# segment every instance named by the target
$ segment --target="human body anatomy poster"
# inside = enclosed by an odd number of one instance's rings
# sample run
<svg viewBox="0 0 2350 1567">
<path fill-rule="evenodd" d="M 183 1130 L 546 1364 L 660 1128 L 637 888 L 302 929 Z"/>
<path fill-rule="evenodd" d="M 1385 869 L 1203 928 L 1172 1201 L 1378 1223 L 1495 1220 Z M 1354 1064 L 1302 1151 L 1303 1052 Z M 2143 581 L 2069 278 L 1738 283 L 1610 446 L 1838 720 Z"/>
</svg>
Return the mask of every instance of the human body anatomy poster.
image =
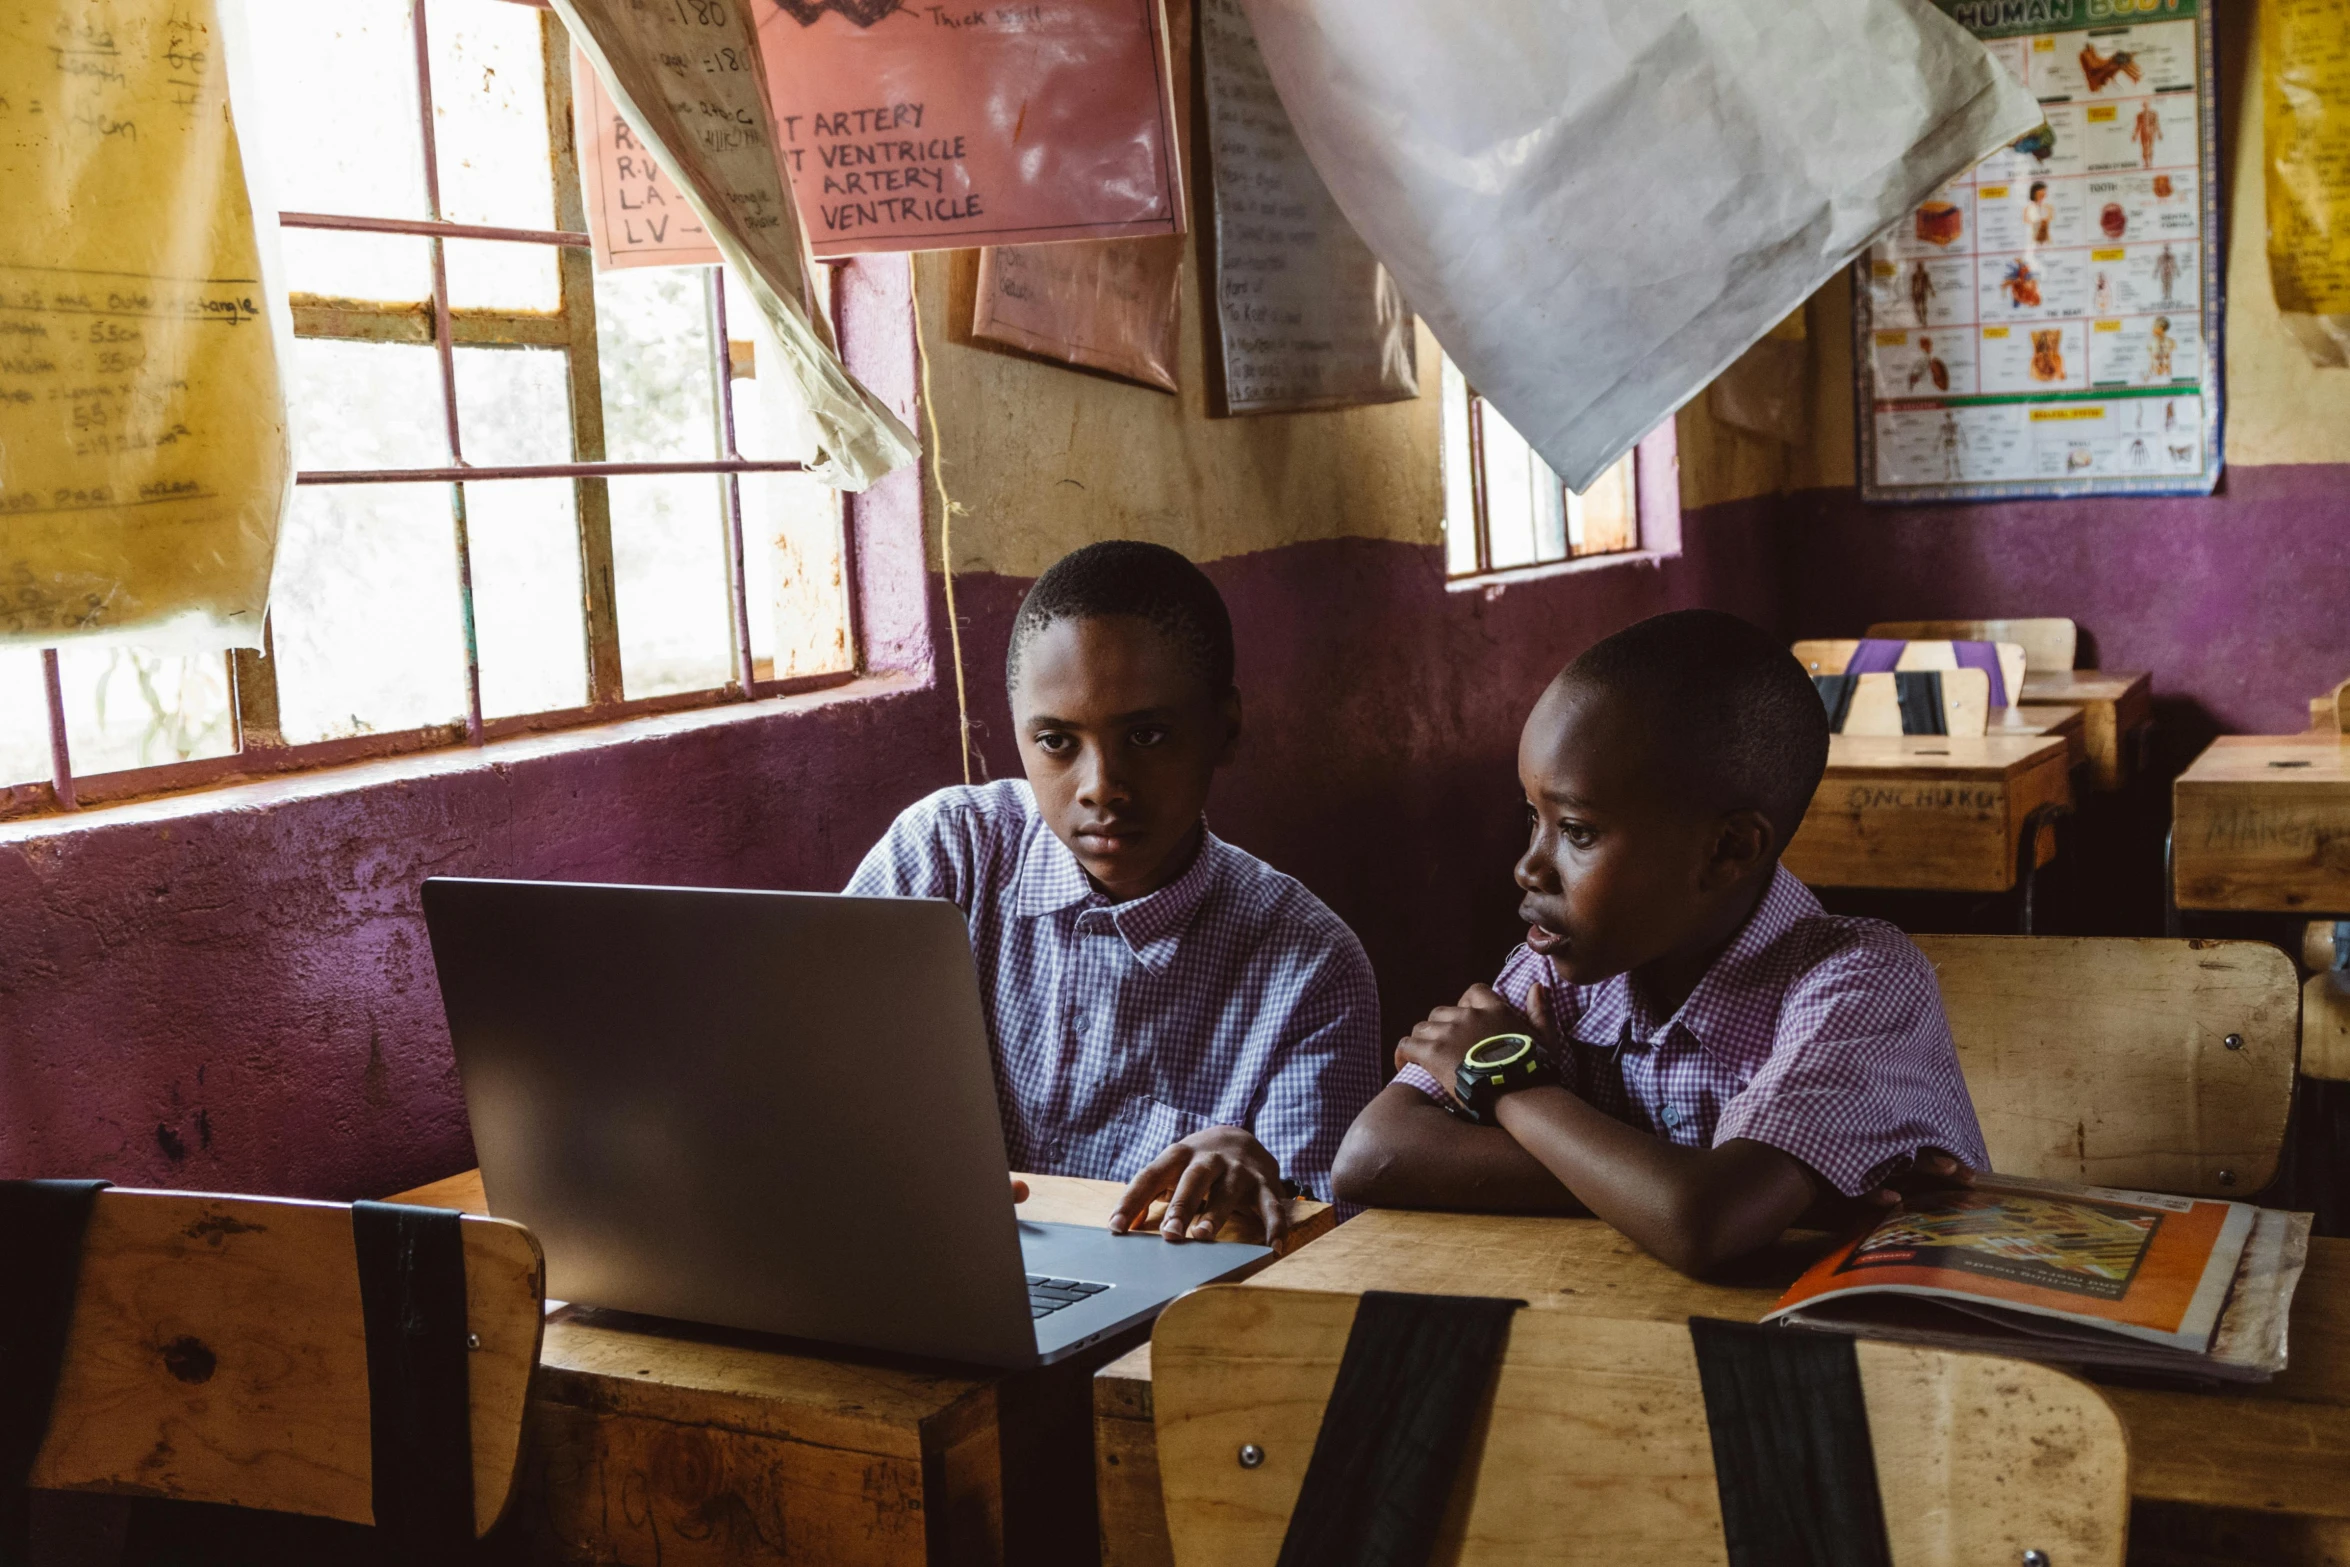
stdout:
<svg viewBox="0 0 2350 1567">
<path fill-rule="evenodd" d="M 1936 192 L 1856 262 L 1855 356 L 1861 487 L 1867 500 L 2002 499 L 2090 494 L 2209 493 L 2220 471 L 2220 329 L 2216 155 L 2208 0 L 1935 0 L 1971 30 L 2042 102 L 2047 123 Z"/>
</svg>

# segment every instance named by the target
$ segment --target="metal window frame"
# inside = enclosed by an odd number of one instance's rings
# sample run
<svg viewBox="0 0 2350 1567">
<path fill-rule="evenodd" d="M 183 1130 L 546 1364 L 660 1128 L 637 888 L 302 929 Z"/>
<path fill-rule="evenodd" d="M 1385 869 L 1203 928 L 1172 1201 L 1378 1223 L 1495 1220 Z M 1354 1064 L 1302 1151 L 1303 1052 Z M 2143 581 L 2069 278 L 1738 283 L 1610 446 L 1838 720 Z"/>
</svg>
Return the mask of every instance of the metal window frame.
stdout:
<svg viewBox="0 0 2350 1567">
<path fill-rule="evenodd" d="M 57 647 L 41 650 L 53 776 L 46 782 L 0 787 L 0 819 L 76 810 L 92 805 L 543 731 L 834 687 L 855 679 L 860 656 L 852 593 L 847 670 L 782 680 L 758 678 L 752 650 L 740 480 L 745 473 L 806 471 L 801 461 L 744 458 L 738 448 L 722 270 L 705 269 L 718 456 L 667 462 L 606 461 L 592 260 L 574 125 L 571 38 L 546 0 L 504 0 L 539 12 L 556 228 L 522 229 L 448 222 L 442 217 L 427 0 L 411 0 L 411 32 L 428 218 L 406 219 L 285 211 L 280 227 L 409 235 L 429 240 L 431 298 L 417 303 L 294 297 L 297 337 L 432 344 L 438 363 L 450 464 L 431 468 L 298 471 L 297 486 L 440 482 L 449 488 L 465 662 L 466 709 L 460 722 L 292 745 L 282 739 L 270 624 L 264 619 L 264 651 L 238 650 L 226 655 L 236 746 L 228 755 L 78 776 L 73 771 Z M 579 707 L 494 718 L 483 715 L 464 490 L 468 483 L 571 478 L 581 553 L 589 702 Z M 732 673 L 720 687 L 631 699 L 622 690 L 608 482 L 617 476 L 711 474 L 719 483 Z M 453 354 L 458 347 L 558 348 L 565 352 L 574 462 L 475 466 L 464 460 Z M 559 248 L 559 301 L 554 312 L 449 307 L 444 246 L 450 238 L 545 244 Z"/>
<path fill-rule="evenodd" d="M 1464 384 L 1467 412 L 1474 563 L 1469 569 L 1449 574 L 1449 580 L 1458 582 L 1491 575 L 1652 552 L 1649 525 L 1650 499 L 1640 478 L 1638 448 L 1621 460 L 1632 465 L 1629 475 L 1634 517 L 1633 542 L 1616 549 L 1578 551 L 1570 534 L 1566 553 L 1500 569 L 1493 564 L 1489 524 L 1489 490 L 1484 425 L 1486 400 L 1473 386 Z M 1560 481 L 1561 514 L 1570 514 L 1572 492 Z"/>
</svg>

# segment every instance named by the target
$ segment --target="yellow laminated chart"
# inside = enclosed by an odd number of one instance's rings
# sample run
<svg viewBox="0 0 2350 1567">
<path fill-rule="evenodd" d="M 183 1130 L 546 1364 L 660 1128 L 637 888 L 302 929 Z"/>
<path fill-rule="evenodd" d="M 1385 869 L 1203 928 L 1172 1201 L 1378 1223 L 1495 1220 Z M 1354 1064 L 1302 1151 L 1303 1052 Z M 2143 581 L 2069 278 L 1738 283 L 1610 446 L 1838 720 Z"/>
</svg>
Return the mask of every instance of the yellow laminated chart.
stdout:
<svg viewBox="0 0 2350 1567">
<path fill-rule="evenodd" d="M 2267 0 L 2261 16 L 2269 262 L 2277 305 L 2316 363 L 2335 365 L 2350 363 L 2350 0 Z"/>
<path fill-rule="evenodd" d="M 0 643 L 48 645 L 66 638 L 100 636 L 180 648 L 259 646 L 277 532 L 291 470 L 277 337 L 262 279 L 252 206 L 231 110 L 223 45 L 214 0 L 0 0 L 0 397 Z"/>
</svg>

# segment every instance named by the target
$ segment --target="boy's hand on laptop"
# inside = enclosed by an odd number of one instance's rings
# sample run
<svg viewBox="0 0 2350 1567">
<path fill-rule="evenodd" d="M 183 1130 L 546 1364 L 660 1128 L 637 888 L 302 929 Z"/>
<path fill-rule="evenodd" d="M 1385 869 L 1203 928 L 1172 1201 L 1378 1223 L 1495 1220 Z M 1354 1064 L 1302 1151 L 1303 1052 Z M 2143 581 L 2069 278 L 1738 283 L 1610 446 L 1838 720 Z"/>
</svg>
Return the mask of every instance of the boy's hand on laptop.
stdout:
<svg viewBox="0 0 2350 1567">
<path fill-rule="evenodd" d="M 1520 1012 L 1486 984 L 1472 985 L 1457 1005 L 1438 1007 L 1397 1045 L 1393 1059 L 1398 1070 L 1408 1062 L 1424 1069 L 1442 1088 L 1449 1098 L 1454 1097 L 1455 1074 L 1468 1050 L 1481 1041 L 1499 1034 L 1528 1033 L 1541 1040 L 1550 1037 L 1543 991 L 1538 985 L 1531 995 L 1533 1017 Z"/>
<path fill-rule="evenodd" d="M 1196 1132 L 1171 1146 L 1133 1179 L 1108 1222 L 1112 1233 L 1127 1233 L 1159 1196 L 1169 1198 L 1159 1231 L 1169 1241 L 1213 1239 L 1235 1213 L 1252 1213 L 1260 1220 L 1267 1244 L 1276 1243 L 1288 1229 L 1288 1212 L 1278 1162 L 1246 1128 L 1216 1125 Z"/>
</svg>

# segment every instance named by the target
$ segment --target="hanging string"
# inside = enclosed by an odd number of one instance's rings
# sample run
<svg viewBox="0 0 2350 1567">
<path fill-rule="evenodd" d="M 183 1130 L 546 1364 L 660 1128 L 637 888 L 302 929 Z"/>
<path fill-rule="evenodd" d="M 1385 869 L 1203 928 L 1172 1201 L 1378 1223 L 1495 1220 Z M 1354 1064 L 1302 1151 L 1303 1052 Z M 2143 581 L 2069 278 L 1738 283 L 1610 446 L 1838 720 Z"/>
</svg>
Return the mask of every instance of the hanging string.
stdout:
<svg viewBox="0 0 2350 1567">
<path fill-rule="evenodd" d="M 958 715 L 958 730 L 963 782 L 967 785 L 974 783 L 974 749 L 959 619 L 956 602 L 952 544 L 953 517 L 958 514 L 969 515 L 965 508 L 951 498 L 944 481 L 944 465 L 932 389 L 930 360 L 922 327 L 920 305 L 917 297 L 914 324 L 921 399 L 927 436 L 929 463 L 939 501 L 941 564 L 945 606 L 950 631 Z"/>
</svg>

